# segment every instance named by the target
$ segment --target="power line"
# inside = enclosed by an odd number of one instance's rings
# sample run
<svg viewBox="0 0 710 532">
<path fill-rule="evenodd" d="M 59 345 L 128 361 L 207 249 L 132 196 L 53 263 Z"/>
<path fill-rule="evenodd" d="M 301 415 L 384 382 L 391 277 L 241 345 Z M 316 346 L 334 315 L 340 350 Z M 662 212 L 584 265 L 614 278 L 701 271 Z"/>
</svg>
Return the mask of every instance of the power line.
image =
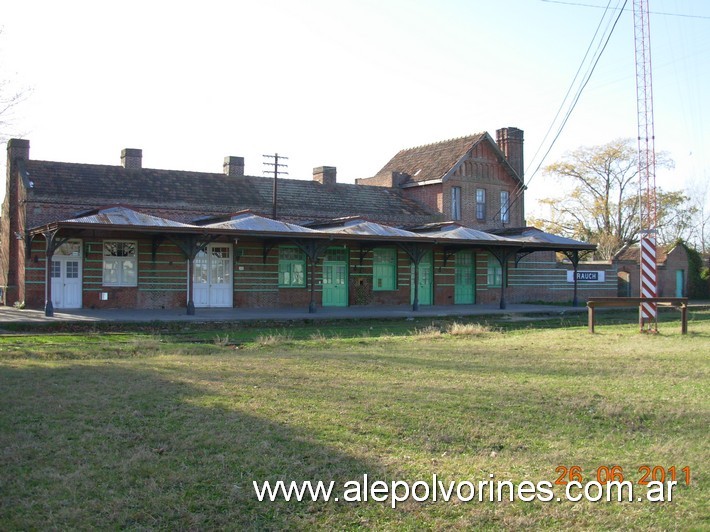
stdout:
<svg viewBox="0 0 710 532">
<path fill-rule="evenodd" d="M 535 153 L 530 160 L 531 161 L 529 168 L 536 159 L 546 142 L 565 105 L 584 65 L 601 28 L 606 14 L 606 10 L 599 23 L 576 72 L 558 109 Z M 607 5 L 607 11 L 610 5 L 611 0 Z"/>
<path fill-rule="evenodd" d="M 527 187 L 540 169 L 544 161 L 551 151 L 562 132 L 564 128 L 581 97 L 583 91 L 586 87 L 604 51 L 623 12 L 628 0 L 625 0 L 621 10 L 605 40 L 604 44 L 597 54 L 581 85 L 578 90 L 557 131 L 548 148 L 532 174 L 527 181 L 526 185 Z"/>
<path fill-rule="evenodd" d="M 583 7 L 587 7 L 601 9 L 605 9 L 604 6 L 582 3 L 565 1 L 561 0 L 539 0 L 543 2 L 574 6 Z M 701 19 L 706 19 L 710 20 L 710 16 L 696 15 L 677 13 L 650 11 L 649 14 L 668 16 L 672 16 L 688 18 Z M 622 11 L 626 9 L 621 8 Z"/>
<path fill-rule="evenodd" d="M 509 208 L 522 198 L 523 193 L 528 187 L 530 183 L 542 166 L 542 165 L 556 143 L 581 97 L 582 93 L 589 82 L 607 46 L 628 1 L 629 0 L 625 0 L 621 8 L 603 43 L 598 45 L 596 55 L 573 99 L 553 139 L 532 174 L 528 177 L 526 181 L 518 190 L 509 207 Z M 609 0 L 604 14 L 588 48 L 572 83 L 574 85 L 577 76 L 582 67 L 593 44 L 599 29 L 606 16 L 607 11 L 610 9 L 611 0 Z M 559 110 L 545 136 L 546 138 L 559 115 Z M 562 104 L 567 100 L 569 89 Z M 540 152 L 539 148 L 535 155 Z"/>
</svg>

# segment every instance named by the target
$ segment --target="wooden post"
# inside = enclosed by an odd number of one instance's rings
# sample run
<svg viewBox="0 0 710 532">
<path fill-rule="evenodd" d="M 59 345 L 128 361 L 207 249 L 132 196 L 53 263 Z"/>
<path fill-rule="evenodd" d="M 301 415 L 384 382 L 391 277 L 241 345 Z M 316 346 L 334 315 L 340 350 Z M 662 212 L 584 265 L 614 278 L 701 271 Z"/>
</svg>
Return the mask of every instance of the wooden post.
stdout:
<svg viewBox="0 0 710 532">
<path fill-rule="evenodd" d="M 188 284 L 187 299 L 186 314 L 190 316 L 195 315 L 194 294 L 194 286 L 193 282 L 194 270 L 194 259 L 196 255 L 190 254 L 187 257 L 187 276 Z"/>
<path fill-rule="evenodd" d="M 577 276 L 579 263 L 579 250 L 574 250 L 572 254 L 573 272 L 573 297 L 572 306 L 577 308 L 578 304 L 578 280 Z"/>
<path fill-rule="evenodd" d="M 179 247 L 187 259 L 187 279 L 188 283 L 186 297 L 187 297 L 186 314 L 191 316 L 195 314 L 195 307 L 193 297 L 194 288 L 193 283 L 193 276 L 194 260 L 199 252 L 205 250 L 209 244 L 215 240 L 218 235 L 210 235 L 204 234 L 200 235 L 192 234 L 184 234 L 180 235 L 172 235 L 168 236 L 169 240 Z"/>
<path fill-rule="evenodd" d="M 316 274 L 317 256 L 307 256 L 310 267 L 310 295 L 308 311 L 311 314 L 316 313 L 315 290 Z"/>
<path fill-rule="evenodd" d="M 508 276 L 508 260 L 507 255 L 504 255 L 504 258 L 501 262 L 501 279 L 500 300 L 499 309 L 506 309 L 507 305 L 506 298 L 506 288 Z"/>
<path fill-rule="evenodd" d="M 684 334 L 683 335 L 687 334 L 688 327 L 687 322 L 687 304 L 681 304 L 680 308 L 681 312 L 681 334 Z"/>
<path fill-rule="evenodd" d="M 68 237 L 62 238 L 58 238 L 57 235 L 58 229 L 51 229 L 53 230 L 48 230 L 43 233 L 46 245 L 45 250 L 45 305 L 44 309 L 46 318 L 54 316 L 54 309 L 52 299 L 52 278 L 51 273 L 53 253 L 68 240 Z"/>
<path fill-rule="evenodd" d="M 589 304 L 588 302 L 588 325 L 589 333 L 593 334 L 595 331 L 595 313 L 594 304 Z"/>
<path fill-rule="evenodd" d="M 414 283 L 411 288 L 413 294 L 412 311 L 419 311 L 419 271 L 418 271 L 420 262 L 431 248 L 429 246 L 421 245 L 417 243 L 398 243 L 398 245 L 408 256 L 414 268 L 412 282 Z"/>
<path fill-rule="evenodd" d="M 51 272 L 52 268 L 53 248 L 51 250 L 50 239 L 45 234 L 46 242 L 47 242 L 45 255 L 46 259 L 45 268 L 45 305 L 44 309 L 46 318 L 54 316 L 54 311 L 52 297 L 52 277 Z"/>
<path fill-rule="evenodd" d="M 508 260 L 513 256 L 521 249 L 519 248 L 490 247 L 492 248 L 488 248 L 488 252 L 494 256 L 501 266 L 501 276 L 500 299 L 499 309 L 506 309 L 507 305 L 506 296 L 506 290 L 508 282 Z"/>
<path fill-rule="evenodd" d="M 308 310 L 309 313 L 316 313 L 317 307 L 315 299 L 316 268 L 319 259 L 326 254 L 328 247 L 332 244 L 331 239 L 325 241 L 302 239 L 293 239 L 292 242 L 307 256 L 307 262 L 310 266 L 310 275 L 306 275 L 310 280 L 309 290 L 310 296 Z"/>
</svg>

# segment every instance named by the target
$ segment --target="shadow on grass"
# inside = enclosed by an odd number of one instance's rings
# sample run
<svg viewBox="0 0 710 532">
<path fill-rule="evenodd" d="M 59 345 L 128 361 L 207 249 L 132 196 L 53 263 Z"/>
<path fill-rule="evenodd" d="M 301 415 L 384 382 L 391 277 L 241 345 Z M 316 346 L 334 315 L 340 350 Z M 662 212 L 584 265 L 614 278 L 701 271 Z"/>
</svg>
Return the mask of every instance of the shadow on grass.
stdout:
<svg viewBox="0 0 710 532">
<path fill-rule="evenodd" d="M 337 487 L 366 473 L 373 478 L 386 478 L 385 472 L 378 466 L 318 442 L 304 430 L 251 415 L 227 403 L 223 396 L 211 395 L 179 380 L 170 380 L 152 371 L 134 370 L 112 363 L 95 366 L 74 365 L 50 368 L 33 365 L 0 368 L 0 446 L 2 446 L 0 528 L 5 529 L 154 529 L 257 529 L 306 527 L 327 504 L 323 502 L 258 502 L 251 481 L 334 480 Z M 332 520 L 347 513 L 349 523 L 357 525 L 359 512 L 379 511 L 347 503 L 327 503 Z M 248 396 L 239 406 L 247 410 Z"/>
</svg>

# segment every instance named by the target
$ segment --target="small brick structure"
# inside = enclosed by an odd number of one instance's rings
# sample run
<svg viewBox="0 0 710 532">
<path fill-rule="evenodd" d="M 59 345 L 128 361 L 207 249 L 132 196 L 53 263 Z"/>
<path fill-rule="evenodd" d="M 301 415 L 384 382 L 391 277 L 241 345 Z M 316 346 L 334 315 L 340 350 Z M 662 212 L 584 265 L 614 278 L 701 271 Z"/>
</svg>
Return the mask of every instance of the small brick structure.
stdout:
<svg viewBox="0 0 710 532">
<path fill-rule="evenodd" d="M 688 272 L 689 264 L 687 252 L 682 245 L 676 245 L 667 250 L 657 248 L 657 293 L 659 297 L 688 297 Z M 618 297 L 640 297 L 639 247 L 635 245 L 625 245 L 612 259 L 611 264 L 615 266 L 618 272 Z"/>
</svg>

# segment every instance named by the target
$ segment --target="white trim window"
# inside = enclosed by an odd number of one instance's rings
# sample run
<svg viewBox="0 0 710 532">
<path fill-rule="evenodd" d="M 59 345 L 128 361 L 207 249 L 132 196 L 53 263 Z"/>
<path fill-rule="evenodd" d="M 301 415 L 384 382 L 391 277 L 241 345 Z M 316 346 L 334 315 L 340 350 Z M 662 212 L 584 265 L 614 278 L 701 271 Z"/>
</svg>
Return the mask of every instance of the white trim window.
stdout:
<svg viewBox="0 0 710 532">
<path fill-rule="evenodd" d="M 456 221 L 461 219 L 461 187 L 455 186 L 451 188 L 451 219 Z"/>
<path fill-rule="evenodd" d="M 500 206 L 501 218 L 501 222 L 505 224 L 505 223 L 509 223 L 509 212 L 510 208 L 509 199 L 509 191 L 500 191 L 500 200 L 501 208 Z"/>
<path fill-rule="evenodd" d="M 137 286 L 137 242 L 131 241 L 105 240 L 103 250 L 103 286 Z"/>
</svg>

